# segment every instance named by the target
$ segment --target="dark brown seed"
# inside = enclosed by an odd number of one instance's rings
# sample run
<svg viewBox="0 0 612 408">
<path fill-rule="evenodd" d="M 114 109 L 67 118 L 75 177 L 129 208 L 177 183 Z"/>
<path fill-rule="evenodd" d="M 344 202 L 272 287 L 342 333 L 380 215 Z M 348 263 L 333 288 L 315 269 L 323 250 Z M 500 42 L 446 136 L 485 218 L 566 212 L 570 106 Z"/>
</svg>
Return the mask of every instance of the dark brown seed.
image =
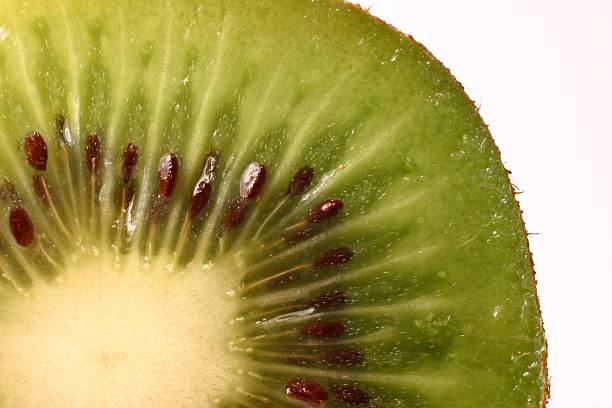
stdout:
<svg viewBox="0 0 612 408">
<path fill-rule="evenodd" d="M 168 153 L 161 157 L 158 167 L 158 192 L 163 198 L 168 199 L 172 193 L 177 181 L 179 168 L 179 164 L 176 155 Z"/>
<path fill-rule="evenodd" d="M 97 134 L 93 133 L 87 137 L 85 145 L 85 149 L 86 163 L 90 171 L 95 171 L 99 164 L 100 157 L 101 143 L 99 138 Z"/>
<path fill-rule="evenodd" d="M 193 191 L 190 203 L 189 210 L 189 217 L 193 220 L 202 210 L 207 204 L 209 199 L 212 192 L 212 186 L 211 184 L 200 179 L 196 185 Z"/>
<path fill-rule="evenodd" d="M 365 359 L 362 353 L 356 350 L 352 349 L 342 349 L 340 350 L 336 350 L 329 352 L 324 355 L 322 360 L 327 364 L 337 366 L 348 366 L 361 363 Z"/>
<path fill-rule="evenodd" d="M 288 381 L 286 388 L 286 394 L 288 398 L 304 402 L 312 407 L 317 408 L 324 406 L 328 399 L 327 391 L 320 385 L 314 382 L 301 378 L 303 379 L 296 379 Z"/>
<path fill-rule="evenodd" d="M 351 260 L 354 254 L 354 253 L 350 248 L 346 247 L 340 247 L 328 251 L 324 253 L 315 260 L 314 265 L 317 268 L 326 268 L 335 267 L 343 264 Z"/>
<path fill-rule="evenodd" d="M 6 179 L 0 186 L 0 197 L 7 205 L 11 207 L 13 206 L 17 206 L 20 201 L 20 197 L 13 184 L 10 180 Z"/>
<path fill-rule="evenodd" d="M 48 205 L 48 197 L 45 188 L 43 176 L 39 174 L 34 174 L 32 178 L 32 182 L 33 188 L 35 192 L 41 201 L 46 205 Z"/>
<path fill-rule="evenodd" d="M 33 224 L 26 210 L 21 207 L 14 207 L 10 209 L 9 219 L 10 229 L 15 240 L 20 246 L 27 247 L 33 242 L 35 238 Z"/>
<path fill-rule="evenodd" d="M 33 168 L 39 171 L 45 171 L 46 169 L 48 156 L 47 153 L 47 146 L 41 134 L 37 132 L 29 132 L 24 139 L 24 149 L 27 161 Z"/>
<path fill-rule="evenodd" d="M 252 200 L 258 196 L 265 182 L 267 173 L 264 165 L 254 162 L 247 166 L 242 175 L 240 181 L 240 196 L 247 202 Z"/>
<path fill-rule="evenodd" d="M 316 231 L 313 225 L 306 225 L 296 229 L 291 230 L 285 234 L 284 239 L 287 244 L 292 245 L 298 242 L 306 239 L 312 236 Z"/>
<path fill-rule="evenodd" d="M 234 229 L 239 225 L 245 214 L 247 209 L 247 204 L 241 197 L 237 197 L 229 204 L 225 220 L 225 225 L 228 230 Z"/>
<path fill-rule="evenodd" d="M 339 214 L 343 207 L 343 202 L 338 199 L 330 199 L 320 203 L 313 208 L 312 208 L 307 217 L 307 221 L 310 223 L 316 223 L 324 221 L 334 217 Z"/>
<path fill-rule="evenodd" d="M 370 399 L 369 395 L 364 391 L 356 387 L 345 385 L 336 385 L 332 387 L 332 391 L 336 399 L 337 400 L 345 403 L 351 405 L 366 405 L 369 403 Z"/>
<path fill-rule="evenodd" d="M 322 321 L 313 323 L 307 326 L 302 329 L 302 334 L 304 334 L 312 337 L 325 338 L 331 338 L 340 336 L 345 333 L 345 327 L 342 323 L 333 321 Z"/>
<path fill-rule="evenodd" d="M 311 183 L 313 179 L 314 175 L 314 169 L 308 166 L 304 166 L 296 172 L 289 184 L 286 194 L 295 196 L 301 194 L 307 190 Z"/>
<path fill-rule="evenodd" d="M 123 152 L 123 159 L 122 170 L 123 182 L 127 184 L 133 179 L 138 158 L 138 148 L 134 143 L 129 143 L 125 148 Z"/>
<path fill-rule="evenodd" d="M 340 291 L 336 291 L 332 292 L 328 292 L 324 293 L 313 299 L 306 305 L 309 307 L 313 307 L 318 310 L 327 310 L 342 306 L 350 300 Z"/>
<path fill-rule="evenodd" d="M 192 193 L 189 209 L 189 215 L 191 219 L 194 219 L 202 210 L 208 202 L 212 191 L 212 182 L 214 179 L 214 174 L 217 163 L 217 157 L 216 153 L 209 153 L 205 160 L 202 173 Z"/>
</svg>

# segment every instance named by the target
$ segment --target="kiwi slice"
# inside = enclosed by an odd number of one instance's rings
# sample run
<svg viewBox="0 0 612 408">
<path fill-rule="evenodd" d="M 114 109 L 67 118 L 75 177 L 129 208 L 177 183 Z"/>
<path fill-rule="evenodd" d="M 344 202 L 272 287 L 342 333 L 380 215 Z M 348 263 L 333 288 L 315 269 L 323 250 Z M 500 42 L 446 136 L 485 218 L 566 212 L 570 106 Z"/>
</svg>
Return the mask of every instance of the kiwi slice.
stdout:
<svg viewBox="0 0 612 408">
<path fill-rule="evenodd" d="M 485 124 L 455 79 L 421 45 L 350 5 L 330 0 L 107 1 L 103 2 L 3 0 L 0 16 L 0 292 L 0 407 L 542 407 L 547 393 L 546 350 L 526 234 L 508 177 Z"/>
</svg>

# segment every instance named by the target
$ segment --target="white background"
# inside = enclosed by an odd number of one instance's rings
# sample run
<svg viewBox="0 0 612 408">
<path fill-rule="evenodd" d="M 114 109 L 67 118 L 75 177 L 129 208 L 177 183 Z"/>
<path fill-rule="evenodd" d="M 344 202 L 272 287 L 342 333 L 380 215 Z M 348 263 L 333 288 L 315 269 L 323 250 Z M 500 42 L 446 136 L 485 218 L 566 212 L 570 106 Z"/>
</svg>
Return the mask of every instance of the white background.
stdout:
<svg viewBox="0 0 612 408">
<path fill-rule="evenodd" d="M 512 172 L 512 181 L 525 193 L 518 195 L 528 229 L 535 262 L 540 298 L 549 346 L 549 363 L 552 388 L 549 408 L 612 408 L 612 159 L 612 4 L 611 0 L 518 0 L 510 1 L 470 0 L 456 1 L 352 0 L 371 12 L 422 43 L 452 71 L 481 110 L 501 151 L 503 161 Z"/>
</svg>

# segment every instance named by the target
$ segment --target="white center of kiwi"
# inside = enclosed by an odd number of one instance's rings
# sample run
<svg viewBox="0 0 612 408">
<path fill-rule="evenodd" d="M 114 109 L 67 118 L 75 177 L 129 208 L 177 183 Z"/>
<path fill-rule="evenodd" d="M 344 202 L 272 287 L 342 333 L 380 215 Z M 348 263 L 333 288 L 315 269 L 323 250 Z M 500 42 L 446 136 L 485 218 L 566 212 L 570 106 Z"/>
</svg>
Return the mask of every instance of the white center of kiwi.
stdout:
<svg viewBox="0 0 612 408">
<path fill-rule="evenodd" d="M 60 281 L 54 284 L 36 283 L 26 297 L 15 293 L 1 300 L 4 304 L 0 311 L 0 395 L 6 406 L 145 406 L 150 407 L 193 406 L 226 391 L 239 366 L 228 348 L 231 334 L 229 322 L 234 316 L 234 302 L 225 295 L 230 287 L 223 286 L 219 271 L 192 269 L 169 272 L 163 263 L 145 265 L 139 257 L 126 257 L 119 265 L 109 257 L 79 254 L 68 264 Z"/>
</svg>

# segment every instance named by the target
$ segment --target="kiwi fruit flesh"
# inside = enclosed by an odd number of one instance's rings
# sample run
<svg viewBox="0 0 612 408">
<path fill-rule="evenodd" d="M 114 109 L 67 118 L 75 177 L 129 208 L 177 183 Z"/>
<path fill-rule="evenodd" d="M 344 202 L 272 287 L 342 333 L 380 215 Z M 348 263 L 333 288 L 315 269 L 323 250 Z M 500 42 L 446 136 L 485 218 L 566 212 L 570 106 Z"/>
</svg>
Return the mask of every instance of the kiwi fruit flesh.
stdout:
<svg viewBox="0 0 612 408">
<path fill-rule="evenodd" d="M 485 124 L 455 78 L 418 43 L 353 6 L 334 0 L 107 1 L 103 2 L 3 0 L 0 21 L 0 407 L 542 407 L 547 397 L 546 347 L 524 226 L 505 170 Z"/>
</svg>

